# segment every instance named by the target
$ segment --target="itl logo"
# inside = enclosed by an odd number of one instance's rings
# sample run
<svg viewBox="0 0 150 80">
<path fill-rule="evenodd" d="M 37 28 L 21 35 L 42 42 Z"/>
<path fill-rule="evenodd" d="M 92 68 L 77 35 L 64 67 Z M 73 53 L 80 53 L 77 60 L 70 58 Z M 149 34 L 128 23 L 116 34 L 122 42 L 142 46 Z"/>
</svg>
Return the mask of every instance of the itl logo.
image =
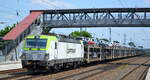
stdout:
<svg viewBox="0 0 150 80">
<path fill-rule="evenodd" d="M 77 51 L 74 49 L 67 49 L 67 53 L 75 53 Z"/>
</svg>

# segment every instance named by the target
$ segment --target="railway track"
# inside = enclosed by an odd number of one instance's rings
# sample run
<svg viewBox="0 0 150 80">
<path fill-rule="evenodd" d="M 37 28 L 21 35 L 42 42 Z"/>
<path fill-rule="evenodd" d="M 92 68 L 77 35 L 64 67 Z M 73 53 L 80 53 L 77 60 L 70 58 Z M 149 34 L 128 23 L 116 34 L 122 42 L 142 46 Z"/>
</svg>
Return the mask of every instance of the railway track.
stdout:
<svg viewBox="0 0 150 80">
<path fill-rule="evenodd" d="M 123 76 L 122 76 L 120 80 L 128 80 L 126 79 L 131 80 L 145 80 L 146 75 L 149 68 L 150 60 L 149 58 L 148 60 L 147 60 L 143 63 L 134 68 Z M 136 77 L 131 77 L 134 76 Z M 144 65 L 144 66 L 143 67 L 143 65 Z"/>
<path fill-rule="evenodd" d="M 76 78 L 80 80 L 85 79 L 89 77 L 91 77 L 97 74 L 100 74 L 108 71 L 111 70 L 115 69 L 121 66 L 120 62 L 121 63 L 126 63 L 126 64 L 130 62 L 135 61 L 139 59 L 139 57 L 135 57 L 131 58 L 128 58 L 120 60 L 113 61 L 111 62 L 107 62 L 102 64 L 98 64 L 91 66 L 78 68 L 76 69 L 65 71 L 60 72 L 56 73 L 38 73 L 22 72 L 18 72 L 13 74 L 9 74 L 12 75 L 7 77 L 1 78 L 0 79 L 1 80 L 28 80 L 32 79 L 37 80 L 35 79 L 39 79 L 43 80 L 42 79 L 46 80 L 53 79 L 60 80 L 64 80 L 68 79 L 68 80 L 72 79 L 76 79 Z M 118 64 L 120 65 L 115 65 Z M 77 78 L 78 77 L 80 78 Z"/>
<path fill-rule="evenodd" d="M 27 70 L 25 69 L 12 69 L 14 70 L 10 70 L 0 71 L 0 74 L 12 73 L 19 72 L 25 72 Z"/>
<path fill-rule="evenodd" d="M 93 76 L 89 76 L 85 78 L 82 78 L 82 80 L 94 80 L 92 79 L 96 80 L 98 79 L 107 80 L 122 80 L 122 76 L 123 76 L 136 67 L 140 65 L 146 65 L 144 64 L 146 60 L 147 61 L 150 59 L 148 58 L 143 59 L 145 58 L 139 58 L 139 59 L 133 62 L 131 62 L 128 64 L 126 64 L 126 63 L 119 67 L 120 68 L 115 68 L 115 69 L 104 72 L 100 74 L 96 74 Z M 130 76 L 130 78 L 123 79 L 126 80 L 139 80 L 135 78 L 137 77 L 134 76 Z M 141 73 L 144 77 L 146 74 L 147 73 L 143 74 L 141 71 Z M 142 80 L 142 79 L 138 79 L 140 80 Z M 135 74 L 137 74 L 136 72 Z M 133 78 L 135 79 L 132 79 Z"/>
<path fill-rule="evenodd" d="M 14 80 L 21 77 L 25 77 L 29 75 L 29 74 L 33 74 L 30 72 L 18 72 L 14 73 L 11 73 L 7 75 L 9 76 L 0 78 L 0 80 L 11 80 L 9 79 L 13 80 L 14 78 Z"/>
<path fill-rule="evenodd" d="M 93 76 L 97 74 L 100 74 L 107 71 L 117 68 L 122 65 L 115 65 L 117 64 L 111 65 L 113 64 L 107 64 L 107 66 L 99 67 L 91 70 L 85 71 L 80 73 L 74 74 L 67 76 L 57 79 L 55 80 L 71 80 L 75 79 L 80 80 L 86 79 Z M 130 59 L 126 61 L 123 61 L 127 63 L 128 63 L 137 59 L 138 58 L 134 58 Z M 116 62 L 119 63 L 121 62 Z"/>
</svg>

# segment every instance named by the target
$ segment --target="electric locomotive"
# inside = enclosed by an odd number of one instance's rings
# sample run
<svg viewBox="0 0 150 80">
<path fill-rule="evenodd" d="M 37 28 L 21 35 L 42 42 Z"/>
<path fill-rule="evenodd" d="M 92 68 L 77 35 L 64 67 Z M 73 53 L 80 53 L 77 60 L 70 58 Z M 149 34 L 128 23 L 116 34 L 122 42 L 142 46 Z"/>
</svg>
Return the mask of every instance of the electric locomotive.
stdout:
<svg viewBox="0 0 150 80">
<path fill-rule="evenodd" d="M 23 67 L 28 69 L 29 70 L 42 70 L 52 68 L 56 68 L 56 69 L 61 67 L 68 66 L 76 64 L 80 64 L 84 59 L 84 47 L 82 42 L 78 40 L 70 39 L 72 38 L 66 38 L 65 36 L 57 37 L 59 36 L 45 35 L 29 35 L 25 40 L 22 55 L 21 57 L 22 61 L 22 65 Z"/>
</svg>

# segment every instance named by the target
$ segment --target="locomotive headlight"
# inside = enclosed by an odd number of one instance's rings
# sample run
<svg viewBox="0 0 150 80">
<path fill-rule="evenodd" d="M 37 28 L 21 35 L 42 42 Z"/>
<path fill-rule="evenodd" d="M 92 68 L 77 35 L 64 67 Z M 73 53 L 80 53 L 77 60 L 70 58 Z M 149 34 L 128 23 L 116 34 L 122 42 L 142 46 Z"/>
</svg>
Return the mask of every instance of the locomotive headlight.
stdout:
<svg viewBox="0 0 150 80">
<path fill-rule="evenodd" d="M 19 57 L 22 59 L 26 59 L 26 58 L 25 54 L 23 54 Z"/>
<path fill-rule="evenodd" d="M 27 51 L 23 51 L 21 56 L 19 57 L 22 59 L 26 59 L 26 55 L 28 52 Z"/>
<path fill-rule="evenodd" d="M 45 55 L 44 59 L 47 60 L 49 59 L 49 54 L 45 54 Z"/>
</svg>

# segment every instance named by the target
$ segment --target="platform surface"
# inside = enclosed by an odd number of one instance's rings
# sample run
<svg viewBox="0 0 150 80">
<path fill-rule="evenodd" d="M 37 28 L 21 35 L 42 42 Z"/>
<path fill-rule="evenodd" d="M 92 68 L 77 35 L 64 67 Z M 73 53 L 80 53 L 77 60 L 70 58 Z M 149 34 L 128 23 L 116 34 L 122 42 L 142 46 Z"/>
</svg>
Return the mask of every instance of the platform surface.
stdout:
<svg viewBox="0 0 150 80">
<path fill-rule="evenodd" d="M 8 62 L 0 62 L 0 71 L 9 70 L 22 68 L 21 61 L 12 61 Z"/>
<path fill-rule="evenodd" d="M 150 67 L 149 69 L 145 80 L 150 80 Z"/>
</svg>

